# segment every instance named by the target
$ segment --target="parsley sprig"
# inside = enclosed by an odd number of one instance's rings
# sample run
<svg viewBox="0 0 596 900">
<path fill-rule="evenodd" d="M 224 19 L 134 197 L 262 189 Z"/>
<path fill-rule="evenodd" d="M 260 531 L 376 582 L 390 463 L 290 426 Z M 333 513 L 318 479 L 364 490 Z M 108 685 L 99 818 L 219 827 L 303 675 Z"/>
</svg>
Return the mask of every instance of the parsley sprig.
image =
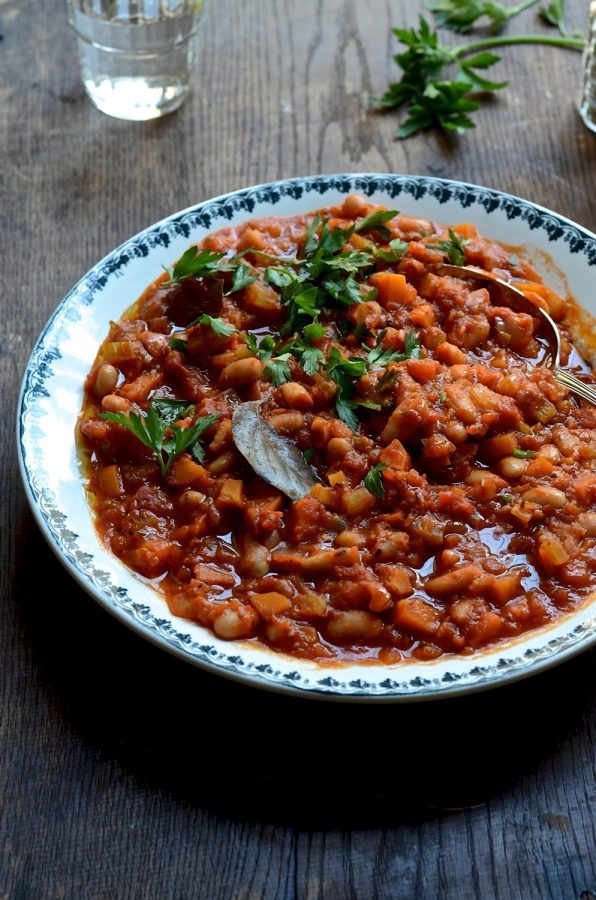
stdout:
<svg viewBox="0 0 596 900">
<path fill-rule="evenodd" d="M 469 241 L 458 235 L 453 229 L 448 229 L 449 239 L 436 242 L 432 244 L 428 244 L 428 249 L 438 250 L 446 254 L 449 260 L 453 265 L 464 266 L 466 263 L 464 248 Z"/>
<path fill-rule="evenodd" d="M 391 363 L 400 362 L 413 358 L 419 358 L 420 354 L 420 344 L 416 332 L 410 329 L 406 334 L 404 342 L 404 350 L 398 351 L 383 348 L 383 340 L 386 333 L 386 329 L 379 333 L 376 346 L 368 351 L 366 362 L 368 370 L 373 371 L 386 368 Z"/>
<path fill-rule="evenodd" d="M 151 449 L 160 466 L 162 477 L 166 475 L 174 460 L 183 452 L 187 450 L 200 462 L 205 458 L 199 441 L 204 432 L 219 418 L 216 414 L 199 418 L 191 426 L 183 428 L 175 424 L 178 420 L 194 415 L 195 407 L 186 401 L 163 399 L 153 399 L 146 414 L 103 412 L 101 418 L 120 424 L 133 433 L 138 440 Z"/>
<path fill-rule="evenodd" d="M 374 253 L 358 250 L 344 250 L 345 246 L 356 229 L 356 224 L 346 229 L 338 228 L 330 229 L 329 220 L 316 215 L 307 227 L 302 257 L 298 260 L 284 261 L 265 270 L 265 280 L 280 290 L 282 301 L 287 310 L 286 320 L 282 330 L 282 334 L 292 334 L 317 320 L 325 306 L 338 307 L 347 307 L 362 300 L 361 287 L 356 278 L 374 265 Z M 374 228 L 385 227 L 382 221 L 377 219 L 372 224 Z"/>
<path fill-rule="evenodd" d="M 525 0 L 513 6 L 506 6 L 496 0 L 437 0 L 428 8 L 434 13 L 436 24 L 461 33 L 468 32 L 478 19 L 485 17 L 489 20 L 492 30 L 496 31 L 501 29 L 507 21 L 539 1 L 537 0 Z"/>
<path fill-rule="evenodd" d="M 279 354 L 276 353 L 277 347 L 275 339 L 270 335 L 265 335 L 259 341 L 254 334 L 248 333 L 245 337 L 245 341 L 248 348 L 257 358 L 264 362 L 263 377 L 276 387 L 291 379 L 291 372 L 288 363 L 291 353 L 286 351 Z"/>
<path fill-rule="evenodd" d="M 257 280 L 257 275 L 253 268 L 241 259 L 244 253 L 229 256 L 223 252 L 214 252 L 207 250 L 201 250 L 193 244 L 176 263 L 170 272 L 169 285 L 176 284 L 190 277 L 199 278 L 212 277 L 233 272 L 232 285 L 225 295 L 229 296 Z"/>
<path fill-rule="evenodd" d="M 376 210 L 360 220 L 355 224 L 354 229 L 355 233 L 360 234 L 366 233 L 371 231 L 375 231 L 384 239 L 388 241 L 392 234 L 385 224 L 399 214 L 397 210 Z"/>
<path fill-rule="evenodd" d="M 367 361 L 361 357 L 352 356 L 348 358 L 343 357 L 337 347 L 332 347 L 327 358 L 326 370 L 327 374 L 337 385 L 336 408 L 339 418 L 355 431 L 358 425 L 358 420 L 355 410 L 359 404 L 352 399 L 355 387 L 352 379 L 358 378 L 367 372 Z"/>
<path fill-rule="evenodd" d="M 202 314 L 190 323 L 187 327 L 188 328 L 198 324 L 207 325 L 217 336 L 228 337 L 238 332 L 237 329 L 223 318 L 210 316 L 206 314 Z"/>
<path fill-rule="evenodd" d="M 387 464 L 381 462 L 372 467 L 364 478 L 363 481 L 364 487 L 374 496 L 378 498 L 384 498 L 384 487 L 381 475 L 382 472 L 387 469 Z"/>
<path fill-rule="evenodd" d="M 539 13 L 544 22 L 557 28 L 562 36 L 567 37 L 568 33 L 564 20 L 565 16 L 565 0 L 552 0 L 548 5 L 539 9 Z"/>
<path fill-rule="evenodd" d="M 324 351 L 311 342 L 321 339 L 326 333 L 326 328 L 319 323 L 313 322 L 312 324 L 305 326 L 302 332 L 302 337 L 296 337 L 283 347 L 295 357 L 307 375 L 311 377 L 315 375 L 321 367 L 325 359 Z"/>
<path fill-rule="evenodd" d="M 407 116 L 396 133 L 397 137 L 404 138 L 433 127 L 449 132 L 459 133 L 476 126 L 469 116 L 481 106 L 474 97 L 474 92 L 492 93 L 505 88 L 507 83 L 488 80 L 482 73 L 500 60 L 499 56 L 488 51 L 499 47 L 522 44 L 539 44 L 583 50 L 585 43 L 582 39 L 563 36 L 531 35 L 494 36 L 448 47 L 441 43 L 437 34 L 421 15 L 418 29 L 394 28 L 393 33 L 407 49 L 395 55 L 394 60 L 403 73 L 400 81 L 391 84 L 385 94 L 374 102 L 377 107 L 387 109 L 406 106 Z M 450 80 L 446 72 L 455 67 L 455 77 Z"/>
</svg>

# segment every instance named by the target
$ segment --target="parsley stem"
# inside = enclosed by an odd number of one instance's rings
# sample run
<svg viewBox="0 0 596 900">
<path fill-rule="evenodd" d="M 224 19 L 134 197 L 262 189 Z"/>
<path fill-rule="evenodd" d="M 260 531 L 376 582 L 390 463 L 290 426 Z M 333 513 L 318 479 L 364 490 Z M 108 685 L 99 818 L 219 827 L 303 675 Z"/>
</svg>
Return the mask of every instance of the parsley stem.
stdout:
<svg viewBox="0 0 596 900">
<path fill-rule="evenodd" d="M 524 44 L 542 44 L 580 50 L 585 49 L 585 40 L 581 38 L 574 38 L 558 36 L 526 35 L 507 35 L 485 38 L 459 45 L 448 51 L 451 59 L 454 61 L 476 52 L 502 46 Z"/>
<path fill-rule="evenodd" d="M 511 7 L 507 8 L 507 17 L 510 18 L 516 16 L 525 10 L 533 5 L 535 5 L 538 0 L 521 0 L 523 1 Z"/>
</svg>

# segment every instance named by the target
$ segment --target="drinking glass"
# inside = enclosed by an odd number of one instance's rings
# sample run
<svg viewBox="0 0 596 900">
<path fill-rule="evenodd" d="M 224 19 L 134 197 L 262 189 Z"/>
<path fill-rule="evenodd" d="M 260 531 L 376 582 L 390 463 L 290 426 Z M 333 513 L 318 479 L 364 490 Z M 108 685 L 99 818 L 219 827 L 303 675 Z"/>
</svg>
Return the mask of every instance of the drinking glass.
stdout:
<svg viewBox="0 0 596 900">
<path fill-rule="evenodd" d="M 86 92 L 95 106 L 107 115 L 128 120 L 148 120 L 170 113 L 180 106 L 189 92 L 194 40 L 201 16 L 204 0 L 68 0 L 69 20 L 77 35 L 82 78 Z"/>
<path fill-rule="evenodd" d="M 583 74 L 579 107 L 580 115 L 585 124 L 591 131 L 596 132 L 596 0 L 592 0 L 589 7 L 589 22 L 588 37 L 583 59 Z"/>
</svg>

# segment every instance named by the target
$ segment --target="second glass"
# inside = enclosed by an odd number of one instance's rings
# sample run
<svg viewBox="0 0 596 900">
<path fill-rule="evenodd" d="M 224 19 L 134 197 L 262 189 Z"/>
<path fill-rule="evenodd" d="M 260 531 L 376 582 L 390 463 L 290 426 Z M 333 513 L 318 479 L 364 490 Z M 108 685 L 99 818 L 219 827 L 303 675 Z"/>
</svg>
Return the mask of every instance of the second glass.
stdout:
<svg viewBox="0 0 596 900">
<path fill-rule="evenodd" d="M 108 115 L 127 120 L 149 120 L 173 111 L 181 105 L 189 92 L 194 40 L 200 19 L 204 0 L 68 0 L 69 20 L 77 34 L 82 78 L 86 92 L 96 107 Z"/>
</svg>

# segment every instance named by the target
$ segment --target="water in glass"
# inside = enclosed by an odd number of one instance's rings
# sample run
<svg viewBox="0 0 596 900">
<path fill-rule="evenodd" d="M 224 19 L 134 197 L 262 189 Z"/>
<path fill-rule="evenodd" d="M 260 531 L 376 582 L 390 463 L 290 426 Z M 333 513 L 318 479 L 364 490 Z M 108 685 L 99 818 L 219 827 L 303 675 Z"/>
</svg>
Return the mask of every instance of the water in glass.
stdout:
<svg viewBox="0 0 596 900">
<path fill-rule="evenodd" d="M 77 33 L 82 77 L 86 91 L 95 106 L 108 115 L 129 120 L 146 120 L 158 117 L 177 109 L 188 95 L 193 52 L 193 43 L 204 0 L 69 0 L 69 19 Z"/>
</svg>

